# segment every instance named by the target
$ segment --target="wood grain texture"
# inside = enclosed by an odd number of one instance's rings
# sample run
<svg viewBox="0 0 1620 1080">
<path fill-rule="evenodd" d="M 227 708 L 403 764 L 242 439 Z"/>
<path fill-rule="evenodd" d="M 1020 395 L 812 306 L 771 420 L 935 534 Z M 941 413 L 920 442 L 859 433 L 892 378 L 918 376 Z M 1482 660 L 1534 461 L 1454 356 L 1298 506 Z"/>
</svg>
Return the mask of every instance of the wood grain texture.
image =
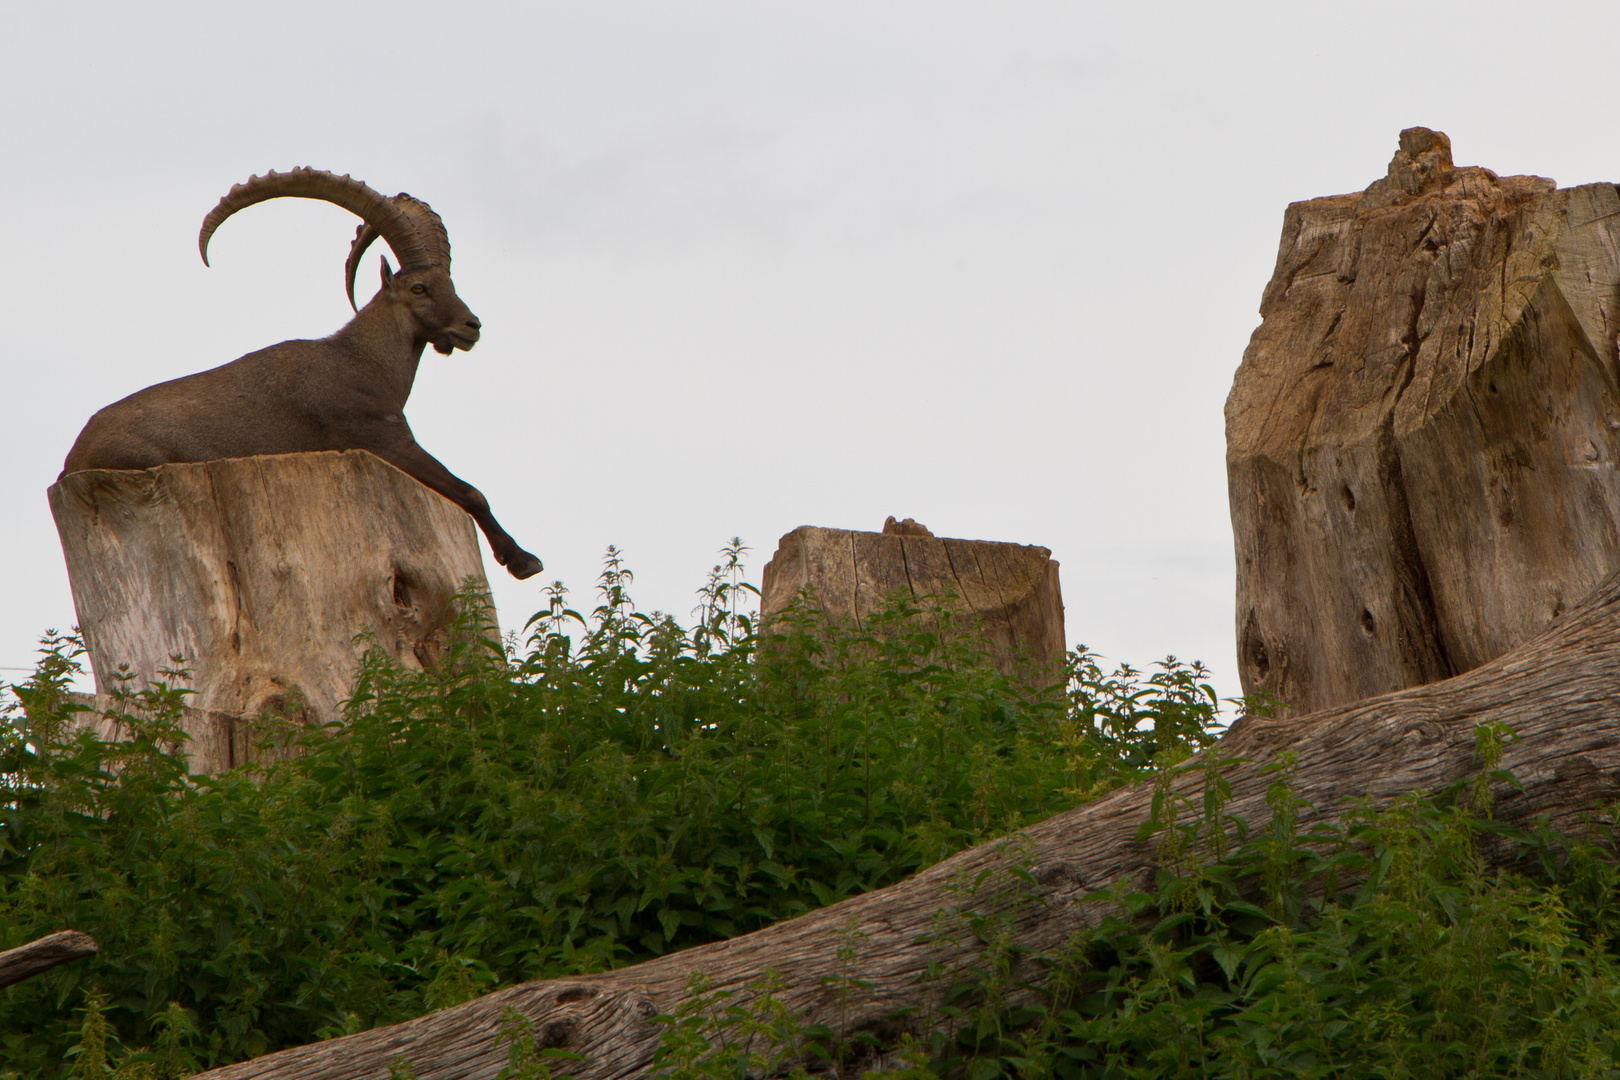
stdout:
<svg viewBox="0 0 1620 1080">
<path fill-rule="evenodd" d="M 120 664 L 128 664 L 141 686 L 182 655 L 191 672 L 194 769 L 213 772 L 240 763 L 248 741 L 241 721 L 271 711 L 318 723 L 335 718 L 364 647 L 355 636 L 366 633 L 407 668 L 436 662 L 453 616 L 449 599 L 468 580 L 487 590 L 476 533 L 465 511 L 364 450 L 241 458 L 132 471 L 89 470 L 66 475 L 48 492 L 65 554 L 76 609 L 99 691 L 105 695 Z"/>
<path fill-rule="evenodd" d="M 618 971 L 593 976 L 520 984 L 463 1005 L 399 1025 L 282 1052 L 203 1074 L 213 1080 L 383 1080 L 394 1059 L 404 1057 L 421 1080 L 488 1080 L 506 1063 L 494 1041 L 502 1008 L 513 1007 L 532 1019 L 541 1042 L 575 1051 L 588 1059 L 570 1072 L 582 1080 L 645 1075 L 661 1029 L 649 1018 L 675 1009 L 694 970 L 746 997 L 749 984 L 771 969 L 787 983 L 784 1000 L 813 1022 L 892 1033 L 891 1014 L 935 991 L 920 977 L 931 962 L 967 962 L 977 944 L 959 940 L 947 956 L 927 940 L 939 911 L 996 909 L 994 895 L 965 896 L 961 886 L 988 869 L 992 883 L 1011 857 L 1027 861 L 1038 884 L 1039 901 L 1020 908 L 1018 942 L 1034 951 L 1056 949 L 1075 929 L 1096 923 L 1104 912 L 1080 899 L 1091 889 L 1121 881 L 1148 883 L 1154 871 L 1154 844 L 1133 839 L 1149 812 L 1151 789 L 1124 789 L 1031 827 L 1014 846 L 994 843 L 966 851 L 904 882 L 729 941 L 703 946 Z M 1248 760 L 1229 769 L 1234 810 L 1255 824 L 1267 820 L 1265 764 L 1284 749 L 1297 754 L 1296 791 L 1314 805 L 1300 812 L 1301 828 L 1335 817 L 1363 796 L 1382 804 L 1413 790 L 1437 791 L 1474 773 L 1475 725 L 1493 721 L 1511 724 L 1521 740 L 1507 747 L 1501 765 L 1516 772 L 1524 790 L 1500 789 L 1493 812 L 1499 820 L 1526 826 L 1545 814 L 1557 828 L 1578 832 L 1588 812 L 1610 804 L 1620 790 L 1620 577 L 1616 575 L 1538 636 L 1515 650 L 1456 678 L 1284 721 L 1243 718 L 1220 740 L 1219 752 Z M 853 921 L 865 936 L 855 940 L 857 973 L 871 988 L 843 1003 L 821 977 L 837 972 L 841 930 Z M 1195 801 L 1203 778 L 1188 774 L 1176 782 Z"/>
<path fill-rule="evenodd" d="M 0 952 L 0 987 L 6 987 L 36 976 L 61 964 L 95 954 L 99 951 L 99 946 L 89 935 L 73 930 L 63 930 L 16 948 Z"/>
<path fill-rule="evenodd" d="M 860 629 L 895 591 L 917 598 L 954 593 L 978 619 L 990 643 L 992 660 L 1004 674 L 1034 677 L 1063 656 L 1066 646 L 1059 566 L 1045 547 L 988 541 L 938 538 L 931 535 L 868 532 L 803 526 L 781 537 L 777 551 L 762 573 L 761 614 L 766 623 L 804 588 L 812 589 L 820 607 L 834 620 Z M 1035 660 L 1037 668 L 1026 671 L 1028 661 Z"/>
<path fill-rule="evenodd" d="M 1305 712 L 1465 672 L 1523 642 L 1620 565 L 1620 414 L 1615 343 L 1620 327 L 1620 197 L 1609 183 L 1560 190 L 1548 179 L 1455 167 L 1444 135 L 1411 128 L 1384 177 L 1363 192 L 1294 203 L 1286 211 L 1276 267 L 1226 406 L 1228 482 L 1237 554 L 1239 667 L 1245 692 L 1272 692 L 1292 712 Z"/>
</svg>

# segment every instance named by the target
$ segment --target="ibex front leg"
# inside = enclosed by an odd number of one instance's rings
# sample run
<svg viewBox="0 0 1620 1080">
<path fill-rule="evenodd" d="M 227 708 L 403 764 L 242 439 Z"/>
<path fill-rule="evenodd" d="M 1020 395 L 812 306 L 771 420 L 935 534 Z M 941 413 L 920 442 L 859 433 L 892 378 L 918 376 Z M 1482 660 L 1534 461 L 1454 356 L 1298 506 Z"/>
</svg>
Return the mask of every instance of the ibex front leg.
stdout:
<svg viewBox="0 0 1620 1080">
<path fill-rule="evenodd" d="M 494 518 L 487 500 L 479 490 L 454 475 L 434 457 L 413 441 L 409 444 L 372 450 L 382 458 L 457 504 L 472 516 L 488 540 L 495 560 L 521 581 L 532 576 L 544 569 L 541 560 L 520 547 Z"/>
</svg>

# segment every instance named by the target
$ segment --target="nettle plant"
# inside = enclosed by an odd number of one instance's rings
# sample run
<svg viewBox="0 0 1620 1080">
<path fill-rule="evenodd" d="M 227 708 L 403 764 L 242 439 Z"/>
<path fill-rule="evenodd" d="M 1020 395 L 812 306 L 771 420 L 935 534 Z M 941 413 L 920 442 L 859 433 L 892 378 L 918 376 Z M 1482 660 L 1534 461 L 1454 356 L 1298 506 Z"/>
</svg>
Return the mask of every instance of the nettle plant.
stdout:
<svg viewBox="0 0 1620 1080">
<path fill-rule="evenodd" d="M 1052 955 L 1032 955 L 1017 943 L 1018 898 L 1031 879 L 1016 836 L 1002 842 L 1006 871 L 963 886 L 960 904 L 938 914 L 933 932 L 945 956 L 959 955 L 963 937 L 980 944 L 970 965 L 932 967 L 916 995 L 917 1009 L 894 1020 L 917 1033 L 880 1047 L 869 1034 L 784 1013 L 782 980 L 769 971 L 744 994 L 716 992 L 695 975 L 689 998 L 668 1018 L 652 1071 L 665 1080 L 719 1080 L 747 1076 L 826 1074 L 875 1080 L 1054 1078 L 1061 1080 L 1180 1077 L 1283 1078 L 1612 1077 L 1620 1074 L 1620 884 L 1612 816 L 1601 816 L 1582 839 L 1508 827 L 1491 819 L 1487 781 L 1513 779 L 1497 768 L 1506 728 L 1486 724 L 1477 731 L 1478 775 L 1439 794 L 1415 793 L 1381 809 L 1358 805 L 1335 822 L 1301 830 L 1289 756 L 1268 765 L 1270 820 L 1254 825 L 1226 812 L 1225 761 L 1210 748 L 1159 774 L 1197 771 L 1206 780 L 1197 804 L 1162 784 L 1138 839 L 1157 841 L 1161 869 L 1146 891 L 1123 885 L 1097 890 L 1084 901 L 1100 908 L 1098 923 Z M 1488 868 L 1480 854 L 1487 843 L 1499 850 L 1522 874 Z M 857 972 L 835 971 L 825 976 L 853 996 L 866 989 Z M 847 938 L 861 934 L 853 923 L 836 931 Z"/>
<path fill-rule="evenodd" d="M 208 1066 L 423 1014 L 519 980 L 606 969 L 741 933 L 901 879 L 964 847 L 1003 835 L 1193 754 L 1212 740 L 1218 705 L 1203 668 L 1170 660 L 1151 676 L 1123 667 L 1109 675 L 1084 648 L 1069 655 L 1050 687 L 1035 689 L 997 674 L 985 643 L 951 598 L 897 599 L 861 630 L 831 623 L 804 597 L 761 630 L 742 571 L 743 545 L 733 541 L 709 576 L 690 623 L 636 608 L 622 554 L 610 548 L 591 611 L 576 610 L 558 583 L 520 635 L 490 635 L 484 606 L 468 594 L 445 660 L 433 671 L 402 671 L 379 649 L 366 654 L 342 721 L 317 731 L 265 726 L 264 740 L 297 743 L 298 754 L 212 778 L 187 774 L 179 717 L 185 694 L 164 686 L 121 689 L 100 739 L 65 696 L 83 647 L 72 635 L 47 636 L 37 672 L 18 687 L 0 743 L 0 949 L 70 925 L 97 938 L 100 955 L 0 992 L 0 1075 L 51 1076 L 93 1058 L 114 1067 Z M 69 1056 L 94 1027 L 102 1049 Z"/>
<path fill-rule="evenodd" d="M 932 927 L 943 958 L 920 987 L 909 1040 L 882 1048 L 833 1020 L 814 1026 L 783 1008 L 781 981 L 767 972 L 748 995 L 727 996 L 701 982 L 670 1018 L 654 1071 L 679 1080 L 811 1072 L 915 1078 L 1615 1076 L 1620 1025 L 1615 854 L 1606 817 L 1578 840 L 1492 821 L 1488 789 L 1511 731 L 1482 727 L 1474 780 L 1305 830 L 1286 755 L 1270 765 L 1269 820 L 1250 824 L 1228 813 L 1227 766 L 1213 745 L 1217 705 L 1200 668 L 1170 661 L 1150 676 L 1075 651 L 1050 687 L 1034 690 L 1000 677 L 950 600 L 896 601 L 864 630 L 829 625 L 806 599 L 759 632 L 735 543 L 711 574 L 690 627 L 633 605 L 630 573 L 611 551 L 590 613 L 575 611 L 558 585 L 521 636 L 496 644 L 470 596 L 446 663 L 433 672 L 405 672 L 370 653 L 343 722 L 321 731 L 266 730 L 266 739 L 297 739 L 300 755 L 226 776 L 189 777 L 178 753 L 181 694 L 160 686 L 119 692 L 108 739 L 77 725 L 64 694 L 81 646 L 52 635 L 0 738 L 0 948 L 71 924 L 101 941 L 101 955 L 0 992 L 0 1076 L 172 1077 L 273 1049 L 420 1015 L 516 980 L 603 969 L 738 933 L 901 878 L 964 846 L 1003 836 L 1004 872 L 964 885 Z M 1155 785 L 1141 838 L 1158 844 L 1160 872 L 1150 888 L 1098 891 L 1099 923 L 1053 955 L 1029 956 L 1012 931 L 1029 870 L 1017 836 L 1021 826 L 1128 782 Z M 501 1028 L 508 1080 L 564 1075 L 577 1063 L 539 1047 L 520 1016 Z M 837 967 L 821 976 L 851 1007 L 867 989 L 854 958 L 861 927 L 847 924 Z M 1516 849 L 1518 873 L 1488 868 L 1485 843 Z M 1203 779 L 1194 798 L 1178 796 L 1170 778 L 1191 769 Z"/>
</svg>

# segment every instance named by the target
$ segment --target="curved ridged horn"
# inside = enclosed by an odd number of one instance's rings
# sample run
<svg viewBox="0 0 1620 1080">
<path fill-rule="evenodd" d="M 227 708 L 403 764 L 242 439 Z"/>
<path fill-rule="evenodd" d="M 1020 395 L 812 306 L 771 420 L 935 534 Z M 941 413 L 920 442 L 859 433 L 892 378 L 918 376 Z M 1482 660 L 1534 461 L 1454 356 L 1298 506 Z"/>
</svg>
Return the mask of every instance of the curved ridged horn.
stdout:
<svg viewBox="0 0 1620 1080">
<path fill-rule="evenodd" d="M 446 229 L 440 217 L 428 204 L 405 193 L 400 193 L 388 201 L 419 223 L 422 232 L 431 239 L 431 246 L 436 249 L 433 261 L 448 270 L 450 265 L 450 247 Z M 360 262 L 367 249 L 381 235 L 372 222 L 368 221 L 357 227 L 345 267 L 345 287 L 352 308 L 356 307 L 354 296 L 354 285 Z"/>
<path fill-rule="evenodd" d="M 374 230 L 372 237 L 383 236 L 400 260 L 402 269 L 413 269 L 448 261 L 448 239 L 442 223 L 426 204 L 407 196 L 385 197 L 361 181 L 322 170 L 300 167 L 284 173 L 270 172 L 233 186 L 204 220 L 199 236 L 199 249 L 206 266 L 209 239 L 229 216 L 251 205 L 277 197 L 300 197 L 330 202 L 357 214 Z"/>
<path fill-rule="evenodd" d="M 379 235 L 376 229 L 368 223 L 363 223 L 356 228 L 356 234 L 351 246 L 345 265 L 345 289 L 352 308 L 357 311 L 354 293 L 355 280 L 361 258 L 366 250 Z"/>
</svg>

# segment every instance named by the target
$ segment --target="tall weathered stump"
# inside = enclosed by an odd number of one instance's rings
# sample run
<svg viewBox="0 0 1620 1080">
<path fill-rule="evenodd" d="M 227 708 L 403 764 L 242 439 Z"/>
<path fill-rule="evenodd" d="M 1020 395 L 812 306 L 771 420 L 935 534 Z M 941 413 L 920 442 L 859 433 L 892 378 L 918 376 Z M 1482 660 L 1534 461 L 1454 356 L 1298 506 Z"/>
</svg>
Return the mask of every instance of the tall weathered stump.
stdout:
<svg viewBox="0 0 1620 1080">
<path fill-rule="evenodd" d="M 1403 132 L 1387 174 L 1363 192 L 1294 203 L 1286 211 L 1275 272 L 1261 300 L 1262 321 L 1245 353 L 1226 406 L 1227 466 L 1237 560 L 1237 625 L 1240 674 L 1245 691 L 1273 693 L 1295 715 L 1468 671 L 1527 640 L 1620 565 L 1620 388 L 1615 338 L 1620 329 L 1620 196 L 1609 183 L 1559 190 L 1549 179 L 1454 167 L 1447 137 L 1416 127 Z"/>
<path fill-rule="evenodd" d="M 407 668 L 434 665 L 455 619 L 451 597 L 468 583 L 488 594 L 477 537 L 467 513 L 404 473 L 363 450 L 241 458 L 132 471 L 82 471 L 64 476 L 48 491 L 69 571 L 75 606 L 99 692 L 109 692 L 121 665 L 127 665 L 139 688 L 179 662 L 191 672 L 193 719 L 212 730 L 194 732 L 193 768 L 205 772 L 240 762 L 246 732 L 217 730 L 272 712 L 315 723 L 333 719 L 347 696 L 361 655 L 373 641 Z"/>
<path fill-rule="evenodd" d="M 992 659 L 1000 672 L 1042 682 L 1062 659 L 1066 646 L 1058 563 L 1046 547 L 989 541 L 939 538 L 909 520 L 896 524 L 892 519 L 883 533 L 802 526 L 785 535 L 762 574 L 761 615 L 766 623 L 806 588 L 829 619 L 859 629 L 897 591 L 913 599 L 954 596 L 975 619 L 989 643 Z"/>
</svg>

